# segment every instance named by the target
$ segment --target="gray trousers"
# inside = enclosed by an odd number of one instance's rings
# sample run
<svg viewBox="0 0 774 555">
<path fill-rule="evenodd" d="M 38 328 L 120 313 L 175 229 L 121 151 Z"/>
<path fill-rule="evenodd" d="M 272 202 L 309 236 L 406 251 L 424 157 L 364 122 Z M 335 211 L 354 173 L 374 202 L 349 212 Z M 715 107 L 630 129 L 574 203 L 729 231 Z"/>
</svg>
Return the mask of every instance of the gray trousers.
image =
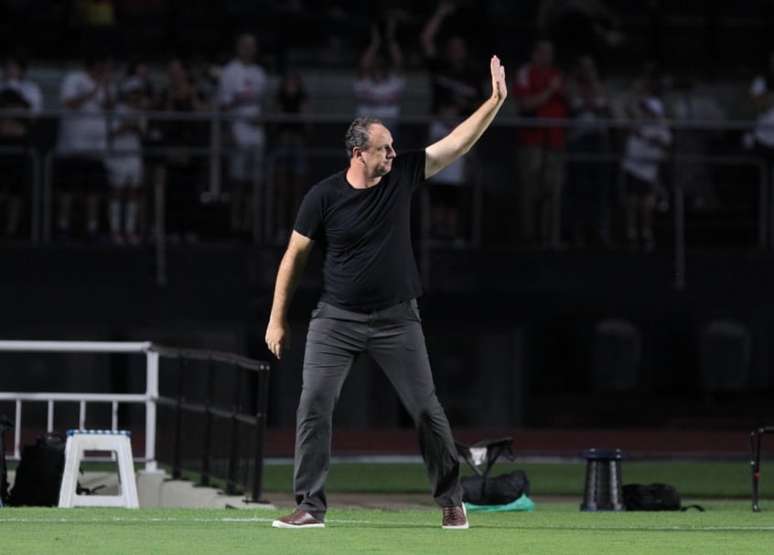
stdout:
<svg viewBox="0 0 774 555">
<path fill-rule="evenodd" d="M 459 464 L 449 423 L 436 395 L 416 301 L 412 300 L 369 314 L 354 313 L 321 302 L 313 313 L 307 337 L 303 371 L 303 386 L 297 414 L 297 426 L 294 480 L 294 492 L 298 507 L 320 518 L 324 518 L 327 504 L 324 488 L 330 462 L 333 411 L 345 379 L 357 356 L 367 352 L 382 369 L 395 388 L 402 402 L 414 420 L 419 436 L 419 444 L 432 486 L 433 497 L 440 506 L 461 505 L 462 492 L 459 482 Z"/>
</svg>

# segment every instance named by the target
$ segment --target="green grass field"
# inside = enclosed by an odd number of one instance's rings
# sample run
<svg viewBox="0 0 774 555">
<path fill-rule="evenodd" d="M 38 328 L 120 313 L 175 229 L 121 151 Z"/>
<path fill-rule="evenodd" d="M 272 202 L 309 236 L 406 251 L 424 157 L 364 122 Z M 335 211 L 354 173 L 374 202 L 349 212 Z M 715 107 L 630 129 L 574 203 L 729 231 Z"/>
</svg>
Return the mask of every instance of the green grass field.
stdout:
<svg viewBox="0 0 774 555">
<path fill-rule="evenodd" d="M 623 482 L 668 482 L 678 487 L 686 503 L 699 502 L 707 509 L 705 513 L 580 513 L 579 507 L 583 486 L 583 464 L 514 464 L 527 471 L 538 506 L 534 513 L 472 513 L 470 531 L 441 531 L 439 511 L 433 507 L 392 510 L 359 509 L 332 505 L 325 530 L 279 530 L 270 528 L 270 521 L 287 510 L 142 509 L 137 511 L 117 509 L 76 509 L 0 508 L 0 554 L 33 553 L 223 553 L 310 553 L 432 553 L 530 553 L 570 554 L 612 553 L 653 554 L 774 553 L 774 490 L 764 481 L 763 513 L 752 513 L 749 500 L 750 484 L 749 468 L 743 461 L 723 463 L 671 462 L 624 462 Z M 427 493 L 429 487 L 421 464 L 333 464 L 328 485 L 329 492 L 356 492 L 387 496 L 404 493 Z M 265 488 L 268 499 L 290 491 L 292 471 L 290 465 L 266 465 Z M 494 474 L 508 471 L 511 465 L 497 464 Z M 573 500 L 549 501 L 554 495 L 569 496 Z"/>
<path fill-rule="evenodd" d="M 326 530 L 279 530 L 270 528 L 270 520 L 281 513 L 274 511 L 242 510 L 143 509 L 135 511 L 119 509 L 0 509 L 0 552 L 9 554 L 72 553 L 223 553 L 335 554 L 364 553 L 470 553 L 589 554 L 596 553 L 641 554 L 694 553 L 698 554 L 771 553 L 774 548 L 774 520 L 771 513 L 752 514 L 746 505 L 739 502 L 712 502 L 705 513 L 580 513 L 574 503 L 543 503 L 535 513 L 471 514 L 471 529 L 466 531 L 440 530 L 438 510 L 386 511 L 342 509 L 330 509 Z"/>
</svg>

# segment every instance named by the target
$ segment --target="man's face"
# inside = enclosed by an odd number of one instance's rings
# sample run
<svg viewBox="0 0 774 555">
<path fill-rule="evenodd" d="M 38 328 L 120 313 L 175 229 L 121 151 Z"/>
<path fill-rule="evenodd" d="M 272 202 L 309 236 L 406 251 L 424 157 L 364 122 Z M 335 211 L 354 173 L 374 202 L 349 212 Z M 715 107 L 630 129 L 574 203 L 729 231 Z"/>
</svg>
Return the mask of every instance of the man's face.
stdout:
<svg viewBox="0 0 774 555">
<path fill-rule="evenodd" d="M 372 124 L 369 129 L 369 144 L 367 148 L 360 152 L 368 177 L 382 177 L 391 171 L 393 159 L 397 156 L 393 146 L 393 139 L 391 134 L 387 128 L 379 124 Z"/>
</svg>

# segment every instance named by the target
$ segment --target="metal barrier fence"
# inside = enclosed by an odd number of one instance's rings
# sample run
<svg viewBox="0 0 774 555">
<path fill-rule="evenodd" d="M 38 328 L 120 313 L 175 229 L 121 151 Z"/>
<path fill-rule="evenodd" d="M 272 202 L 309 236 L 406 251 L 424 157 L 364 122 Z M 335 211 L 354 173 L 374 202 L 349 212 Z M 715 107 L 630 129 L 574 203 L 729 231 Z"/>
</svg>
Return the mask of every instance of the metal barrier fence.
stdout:
<svg viewBox="0 0 774 555">
<path fill-rule="evenodd" d="M 198 146 L 188 145 L 156 145 L 143 149 L 142 156 L 148 160 L 161 162 L 167 157 L 183 152 L 192 157 L 206 160 L 206 194 L 211 198 L 222 197 L 222 165 L 224 158 L 243 152 L 228 141 L 227 124 L 242 119 L 237 115 L 215 111 L 198 113 L 160 112 L 150 111 L 136 115 L 154 122 L 198 123 L 207 126 L 207 144 Z M 771 190 L 768 162 L 760 155 L 754 152 L 741 156 L 711 156 L 685 153 L 675 150 L 663 163 L 668 166 L 692 164 L 716 167 L 730 165 L 754 167 L 759 176 L 757 206 L 757 247 L 766 249 L 774 242 L 774 195 Z M 252 176 L 254 194 L 252 239 L 255 244 L 280 246 L 286 238 L 278 237 L 276 210 L 278 200 L 285 192 L 277 189 L 275 178 L 279 152 L 272 148 L 262 147 L 267 153 L 260 173 L 255 172 Z M 42 150 L 34 145 L 24 150 L 34 166 L 31 201 L 31 240 L 51 240 L 54 169 L 54 161 L 62 155 L 55 150 Z M 166 235 L 164 217 L 166 202 L 164 177 L 157 178 L 156 172 L 148 172 L 151 176 L 155 217 L 151 226 L 156 255 L 157 283 L 164 285 L 167 279 Z M 685 239 L 687 218 L 684 205 L 685 192 L 674 179 L 668 188 L 673 198 L 673 219 L 675 266 L 675 286 L 685 287 L 686 273 Z M 481 222 L 487 218 L 487 208 L 482 202 L 482 175 L 480 171 L 472 185 L 472 200 L 466 208 L 470 210 L 469 240 L 464 241 L 457 247 L 475 249 L 482 246 Z M 343 129 L 352 117 L 342 114 L 326 114 L 295 116 L 266 114 L 258 120 L 262 125 L 307 126 L 337 125 Z M 729 132 L 748 132 L 757 124 L 749 121 L 703 122 L 672 122 L 668 124 L 674 133 Z M 590 130 L 589 123 L 565 120 L 499 117 L 492 126 L 510 131 L 526 127 L 557 127 Z M 445 246 L 446 242 L 434 240 L 427 224 L 431 203 L 427 192 L 423 191 L 420 201 L 423 223 L 419 234 L 424 258 L 432 249 Z M 341 164 L 328 164 L 332 171 L 343 165 L 338 149 L 318 148 L 311 143 L 303 154 L 309 159 L 341 159 Z M 609 119 L 596 122 L 594 129 L 623 133 L 637 125 L 637 121 Z M 402 117 L 401 125 L 425 129 L 433 121 L 432 117 Z M 597 156 L 591 153 L 567 152 L 566 161 L 590 160 Z M 599 159 L 611 164 L 620 164 L 622 154 L 618 148 Z M 43 111 L 36 119 L 66 116 L 72 118 L 78 115 L 63 111 Z M 113 149 L 109 143 L 107 152 L 92 154 L 106 156 L 127 156 L 138 154 Z M 16 111 L 0 111 L 0 117 L 9 116 L 31 118 L 29 114 Z M 490 165 L 513 164 L 513 159 L 499 160 L 490 157 L 484 161 Z M 106 125 L 119 114 L 105 112 Z"/>
<path fill-rule="evenodd" d="M 250 502 L 261 501 L 264 454 L 264 439 L 268 408 L 269 364 L 231 354 L 197 350 L 153 347 L 161 356 L 177 362 L 174 396 L 159 395 L 157 404 L 173 409 L 173 417 L 170 460 L 159 459 L 171 466 L 173 478 L 180 478 L 185 470 L 200 474 L 199 484 L 208 486 L 213 479 L 225 481 L 225 493 L 233 495 L 242 490 L 249 493 Z M 238 374 L 249 373 L 255 376 L 252 403 L 248 397 L 248 388 L 243 387 L 243 380 L 239 379 L 234 383 L 230 406 L 224 406 L 215 399 L 216 368 L 218 364 L 225 365 Z M 190 366 L 193 361 L 203 361 L 206 365 L 206 378 L 201 398 L 198 402 L 185 395 L 185 383 L 191 376 L 192 370 Z M 217 456 L 215 425 L 217 419 L 227 423 L 228 429 L 221 456 Z M 194 441 L 188 447 L 199 451 L 198 456 L 184 457 L 186 435 Z M 190 425 L 195 414 L 204 418 L 203 426 L 191 430 Z M 248 440 L 242 432 L 243 427 L 253 428 Z M 244 408 L 254 404 L 255 409 Z"/>
<path fill-rule="evenodd" d="M 145 357 L 145 391 L 141 393 L 0 392 L 0 402 L 10 402 L 14 404 L 12 460 L 20 460 L 23 424 L 23 405 L 30 403 L 46 403 L 46 432 L 53 432 L 56 405 L 75 402 L 79 406 L 77 428 L 86 429 L 89 404 L 108 404 L 111 408 L 111 430 L 119 429 L 119 406 L 139 404 L 145 407 L 144 437 L 145 447 L 143 455 L 134 458 L 145 463 L 145 472 L 155 472 L 160 461 L 170 466 L 174 477 L 181 477 L 181 470 L 199 470 L 202 484 L 208 484 L 211 478 L 221 479 L 227 483 L 227 491 L 234 492 L 238 486 L 249 492 L 251 500 L 259 501 L 262 491 L 263 449 L 268 401 L 269 364 L 232 354 L 213 351 L 170 348 L 146 342 L 32 341 L 0 340 L 0 352 L 43 353 L 64 353 L 137 354 Z M 244 403 L 241 383 L 237 382 L 233 394 L 236 402 L 228 409 L 214 402 L 213 393 L 216 389 L 215 364 L 225 364 L 241 371 L 253 372 L 256 376 L 255 396 L 251 403 Z M 192 468 L 182 456 L 183 412 L 204 414 L 206 421 L 201 445 L 196 458 L 202 462 L 199 469 Z M 185 365 L 194 360 L 205 361 L 209 367 L 203 403 L 198 403 L 184 397 L 182 387 L 186 378 Z M 228 462 L 226 472 L 220 474 L 213 465 L 213 422 L 214 418 L 227 419 L 233 432 L 228 436 Z M 161 362 L 166 359 L 177 361 L 176 392 L 168 395 L 160 393 Z M 239 433 L 242 424 L 253 428 L 251 453 L 248 458 L 252 472 L 238 472 L 239 447 L 243 443 Z M 164 428 L 160 426 L 157 410 L 158 406 L 175 408 L 175 420 L 172 442 L 162 442 L 158 438 L 165 438 Z M 173 447 L 170 457 L 159 456 L 157 446 L 165 447 L 168 443 Z"/>
</svg>

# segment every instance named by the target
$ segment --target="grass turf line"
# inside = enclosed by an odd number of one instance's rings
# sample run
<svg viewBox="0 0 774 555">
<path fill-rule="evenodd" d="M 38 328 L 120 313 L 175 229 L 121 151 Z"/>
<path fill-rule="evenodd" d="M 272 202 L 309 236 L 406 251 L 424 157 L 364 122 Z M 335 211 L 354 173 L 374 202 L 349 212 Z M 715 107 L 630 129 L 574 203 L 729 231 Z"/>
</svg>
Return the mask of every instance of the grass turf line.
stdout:
<svg viewBox="0 0 774 555">
<path fill-rule="evenodd" d="M 716 502 L 707 504 L 707 513 L 580 513 L 574 503 L 543 503 L 535 513 L 471 514 L 472 529 L 465 531 L 445 531 L 440 529 L 440 513 L 436 510 L 387 511 L 335 508 L 329 512 L 327 529 L 321 530 L 278 530 L 270 528 L 270 521 L 280 512 L 247 510 L 144 509 L 140 510 L 79 508 L 73 509 L 7 508 L 0 510 L 0 547 L 4 553 L 248 553 L 334 553 L 338 554 L 361 553 L 618 553 L 622 554 L 673 553 L 770 553 L 774 540 L 774 523 L 770 513 L 753 514 L 742 502 Z"/>
</svg>

